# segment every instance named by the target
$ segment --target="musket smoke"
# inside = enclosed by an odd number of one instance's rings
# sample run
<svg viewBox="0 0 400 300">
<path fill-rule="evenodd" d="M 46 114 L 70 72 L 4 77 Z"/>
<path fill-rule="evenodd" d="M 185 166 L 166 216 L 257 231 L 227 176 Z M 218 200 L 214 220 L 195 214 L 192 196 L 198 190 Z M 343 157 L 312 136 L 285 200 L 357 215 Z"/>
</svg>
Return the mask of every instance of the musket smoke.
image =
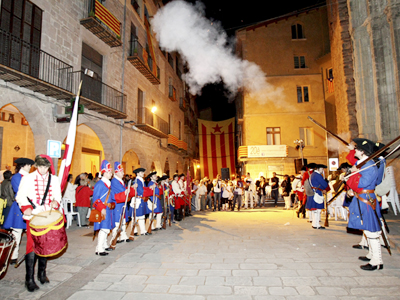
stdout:
<svg viewBox="0 0 400 300">
<path fill-rule="evenodd" d="M 183 60 L 188 64 L 189 72 L 185 74 L 184 79 L 189 86 L 191 94 L 200 94 L 202 89 L 206 84 L 219 83 L 222 81 L 231 96 L 235 95 L 239 88 L 244 87 L 251 95 L 264 94 L 262 97 L 254 96 L 254 99 L 265 99 L 265 92 L 269 93 L 280 92 L 274 89 L 271 85 L 266 82 L 266 76 L 259 66 L 251 62 L 241 59 L 233 54 L 231 44 L 226 33 L 222 29 L 218 23 L 212 22 L 204 17 L 204 6 L 198 2 L 194 5 L 188 3 L 183 1 L 178 0 L 169 3 L 158 11 L 152 21 L 152 25 L 161 48 L 171 52 L 175 51 L 179 52 Z"/>
</svg>

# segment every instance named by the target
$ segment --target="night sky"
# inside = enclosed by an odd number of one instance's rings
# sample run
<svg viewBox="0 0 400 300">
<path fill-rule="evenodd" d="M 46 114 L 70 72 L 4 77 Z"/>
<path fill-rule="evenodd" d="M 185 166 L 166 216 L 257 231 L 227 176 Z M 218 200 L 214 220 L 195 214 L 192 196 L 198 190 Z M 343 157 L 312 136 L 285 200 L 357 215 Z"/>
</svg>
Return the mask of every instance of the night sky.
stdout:
<svg viewBox="0 0 400 300">
<path fill-rule="evenodd" d="M 202 0 L 206 8 L 206 17 L 213 21 L 218 21 L 222 26 L 229 36 L 234 36 L 235 30 L 248 25 L 273 18 L 320 3 L 325 3 L 325 0 L 309 0 L 287 1 L 271 1 L 249 0 L 241 2 L 237 2 L 230 0 Z M 225 96 L 225 91 L 222 84 L 206 85 L 202 91 L 202 95 L 197 97 L 197 102 L 199 111 L 206 108 L 212 107 L 213 121 L 218 121 L 230 118 L 235 116 L 235 108 L 233 103 L 230 104 Z M 185 0 L 194 4 L 195 0 Z"/>
</svg>

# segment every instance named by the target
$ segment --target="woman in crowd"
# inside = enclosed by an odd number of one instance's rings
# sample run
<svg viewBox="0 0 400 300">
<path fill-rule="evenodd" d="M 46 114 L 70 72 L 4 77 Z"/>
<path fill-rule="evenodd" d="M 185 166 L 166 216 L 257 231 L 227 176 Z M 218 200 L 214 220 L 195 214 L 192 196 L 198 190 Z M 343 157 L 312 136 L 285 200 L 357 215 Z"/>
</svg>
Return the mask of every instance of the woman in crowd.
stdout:
<svg viewBox="0 0 400 300">
<path fill-rule="evenodd" d="M 84 227 L 88 226 L 86 219 L 87 214 L 88 216 L 88 211 L 91 205 L 91 199 L 90 199 L 93 194 L 93 189 L 89 188 L 87 180 L 83 179 L 80 182 L 80 186 L 76 188 L 76 193 L 75 197 L 76 199 L 76 205 L 79 215 L 81 227 Z"/>
<path fill-rule="evenodd" d="M 290 195 L 292 189 L 289 176 L 285 174 L 284 179 L 284 180 L 281 185 L 282 189 L 282 195 L 285 201 L 285 208 L 283 208 L 287 210 L 291 208 L 291 204 Z"/>
</svg>

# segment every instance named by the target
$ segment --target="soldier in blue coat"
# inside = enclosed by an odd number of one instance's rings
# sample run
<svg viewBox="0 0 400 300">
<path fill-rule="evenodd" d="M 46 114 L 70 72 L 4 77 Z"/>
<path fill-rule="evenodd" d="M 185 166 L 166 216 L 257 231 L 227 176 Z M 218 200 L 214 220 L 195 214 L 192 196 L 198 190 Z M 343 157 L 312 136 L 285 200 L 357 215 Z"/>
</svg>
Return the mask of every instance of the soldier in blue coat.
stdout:
<svg viewBox="0 0 400 300">
<path fill-rule="evenodd" d="M 313 215 L 312 220 L 312 228 L 317 229 L 324 229 L 326 228 L 320 225 L 321 215 L 321 210 L 324 209 L 324 192 L 330 187 L 324 177 L 324 170 L 328 166 L 321 164 L 317 164 L 315 170 L 310 177 L 310 182 L 311 186 L 314 191 L 314 196 L 310 198 L 310 202 L 309 207 L 310 210 Z"/>
<path fill-rule="evenodd" d="M 12 265 L 16 263 L 18 258 L 19 248 L 23 231 L 26 230 L 26 222 L 22 219 L 23 215 L 17 202 L 15 200 L 11 207 L 7 218 L 3 226 L 6 229 L 11 229 L 13 234 L 16 239 L 16 245 L 12 254 L 10 262 Z M 16 198 L 18 192 L 20 183 L 23 176 L 28 175 L 31 168 L 34 163 L 34 161 L 28 158 L 19 158 L 14 161 L 17 165 L 15 170 L 16 174 L 13 175 L 11 179 L 11 184 Z"/>
<path fill-rule="evenodd" d="M 150 178 L 150 182 L 148 183 L 148 187 L 150 188 L 154 187 L 155 191 L 154 190 L 155 197 L 151 196 L 149 201 L 147 203 L 151 202 L 151 205 L 154 206 L 154 215 L 149 216 L 152 220 L 154 218 L 157 220 L 153 220 L 151 229 L 155 231 L 161 229 L 161 220 L 163 212 L 163 208 L 161 205 L 161 193 L 162 193 L 158 185 L 157 180 L 157 176 L 156 172 L 151 172 L 153 173 L 149 174 Z M 152 211 L 149 212 L 152 213 Z"/>
<path fill-rule="evenodd" d="M 121 214 L 125 214 L 122 220 L 121 231 L 117 243 L 124 242 L 133 242 L 128 237 L 126 233 L 126 223 L 128 222 L 129 214 L 129 210 L 124 210 L 127 193 L 129 193 L 128 196 L 129 201 L 132 196 L 130 192 L 134 189 L 128 191 L 123 180 L 124 176 L 124 170 L 122 166 L 119 162 L 114 162 L 114 177 L 111 181 L 111 192 L 110 197 L 112 202 L 115 203 L 115 207 L 112 211 L 113 215 L 114 228 L 112 232 L 112 241 L 116 237 L 119 226 L 119 222 L 121 218 Z"/>
<path fill-rule="evenodd" d="M 152 233 L 147 233 L 145 226 L 145 216 L 147 213 L 147 203 L 145 203 L 145 197 L 150 196 L 148 192 L 144 182 L 144 176 L 145 168 L 139 168 L 133 171 L 136 175 L 134 183 L 134 187 L 136 188 L 136 195 L 132 198 L 131 203 L 131 207 L 134 207 L 136 211 L 136 217 L 139 227 L 141 235 L 149 235 Z M 134 234 L 135 236 L 139 235 L 137 231 L 137 227 L 135 225 Z"/>
<path fill-rule="evenodd" d="M 94 222 L 94 231 L 99 231 L 98 236 L 98 241 L 96 249 L 96 255 L 105 256 L 109 254 L 104 251 L 109 251 L 114 250 L 108 246 L 107 236 L 110 232 L 114 226 L 111 207 L 111 202 L 110 192 L 112 172 L 111 164 L 107 161 L 103 160 L 101 164 L 101 168 L 100 172 L 101 180 L 98 181 L 94 187 L 93 194 L 93 206 L 96 210 L 100 211 L 103 219 L 101 222 Z"/>
<path fill-rule="evenodd" d="M 369 253 L 365 256 L 359 256 L 360 260 L 368 262 L 366 265 L 361 265 L 361 269 L 370 271 L 379 269 L 383 269 L 383 262 L 381 253 L 380 236 L 381 236 L 380 213 L 379 205 L 374 192 L 379 175 L 378 167 L 374 166 L 374 162 L 370 160 L 361 168 L 361 172 L 353 175 L 347 179 L 347 185 L 352 189 L 354 196 L 349 207 L 350 214 L 348 227 L 356 229 L 363 230 L 369 245 Z M 354 138 L 355 148 L 354 147 L 355 155 L 358 159 L 352 169 L 353 174 L 358 170 L 356 166 L 366 160 L 374 151 L 374 143 L 368 139 Z"/>
</svg>

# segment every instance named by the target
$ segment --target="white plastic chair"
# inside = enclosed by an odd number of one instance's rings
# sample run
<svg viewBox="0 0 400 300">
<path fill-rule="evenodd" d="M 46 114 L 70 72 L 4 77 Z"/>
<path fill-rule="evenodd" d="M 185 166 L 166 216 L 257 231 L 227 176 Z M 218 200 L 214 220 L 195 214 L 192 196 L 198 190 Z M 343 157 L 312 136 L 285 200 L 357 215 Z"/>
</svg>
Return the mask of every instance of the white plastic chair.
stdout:
<svg viewBox="0 0 400 300">
<path fill-rule="evenodd" d="M 66 216 L 67 222 L 67 230 L 72 224 L 73 216 L 76 215 L 77 215 L 77 221 L 79 226 L 81 226 L 80 221 L 80 217 L 78 212 L 74 212 L 73 209 L 73 204 L 71 200 L 67 199 L 63 199 L 62 201 L 63 201 L 64 212 Z"/>
<path fill-rule="evenodd" d="M 400 207 L 399 198 L 396 187 L 396 183 L 394 175 L 394 171 L 392 166 L 388 166 L 390 167 L 387 167 L 387 174 L 390 178 L 390 190 L 389 194 L 386 199 L 386 200 L 388 203 L 390 202 L 395 215 L 397 215 L 397 210 L 399 210 L 400 212 Z"/>
</svg>

